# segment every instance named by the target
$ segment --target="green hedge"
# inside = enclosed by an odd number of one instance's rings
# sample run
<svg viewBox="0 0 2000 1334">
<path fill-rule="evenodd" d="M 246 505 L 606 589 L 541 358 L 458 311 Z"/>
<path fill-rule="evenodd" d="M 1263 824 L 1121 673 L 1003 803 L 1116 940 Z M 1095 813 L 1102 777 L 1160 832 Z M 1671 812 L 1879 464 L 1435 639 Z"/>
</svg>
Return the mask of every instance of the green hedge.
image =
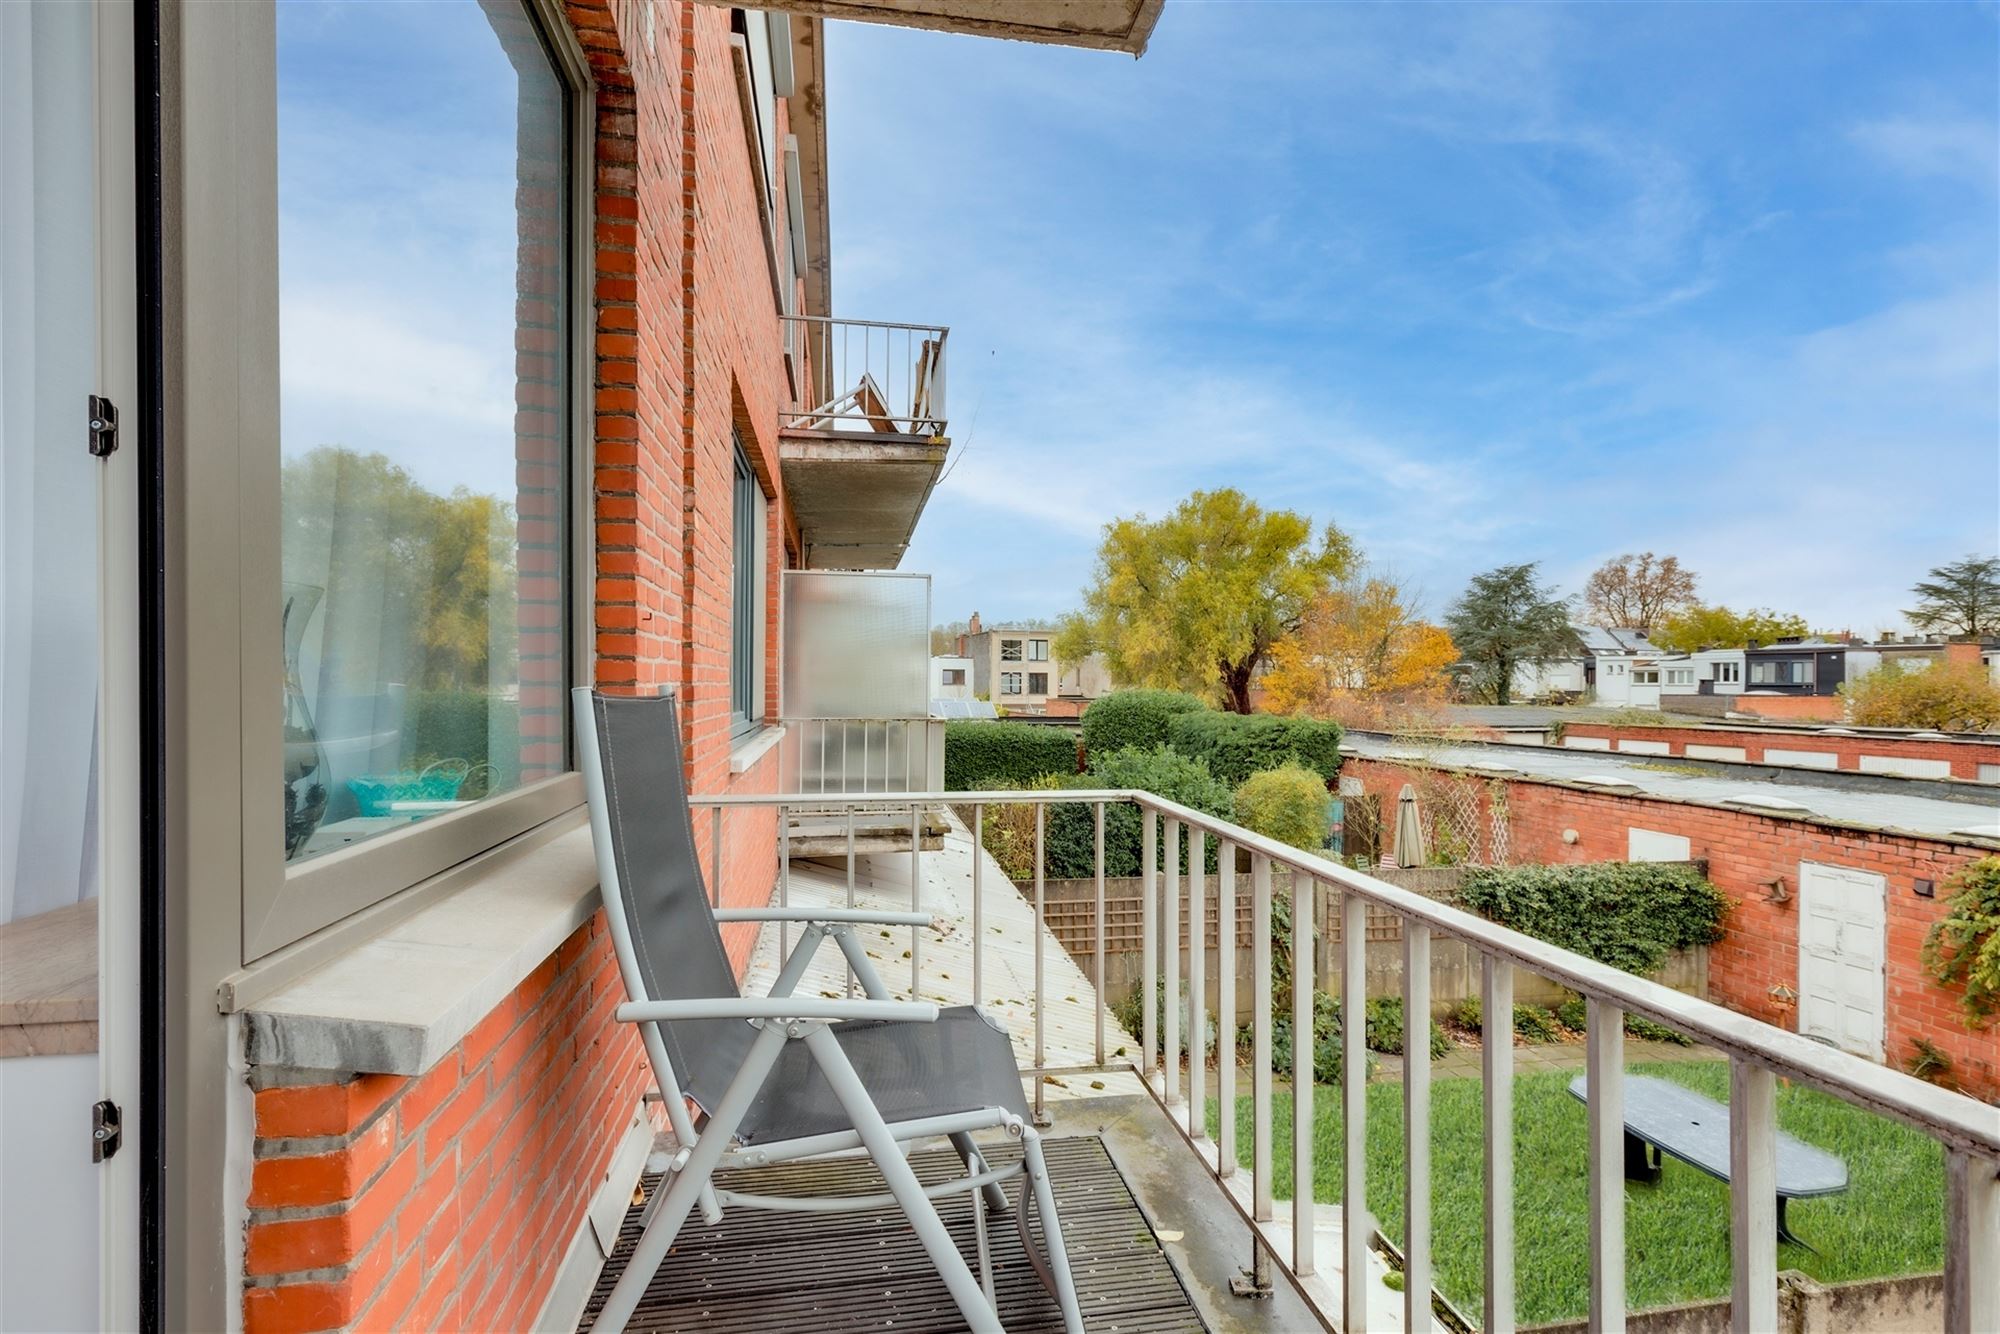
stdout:
<svg viewBox="0 0 2000 1334">
<path fill-rule="evenodd" d="M 1335 722 L 1262 714 L 1246 715 L 1207 711 L 1175 715 L 1168 727 L 1170 745 L 1183 754 L 1204 759 L 1216 777 L 1233 786 L 1241 784 L 1253 774 L 1283 766 L 1288 761 L 1295 761 L 1330 783 L 1339 773 L 1341 728 Z"/>
<path fill-rule="evenodd" d="M 1225 820 L 1233 817 L 1233 801 L 1228 787 L 1214 779 L 1204 764 L 1162 747 L 1149 750 L 1128 748 L 1095 758 L 1084 773 L 1068 782 L 1072 788 L 1143 790 Z M 1051 806 L 1044 828 L 1048 875 L 1053 878 L 1080 878 L 1094 874 L 1094 812 L 1088 803 Z M 1127 802 L 1106 806 L 1105 855 L 1107 877 L 1139 876 L 1143 859 L 1143 837 L 1140 810 Z M 1220 848 L 1209 839 L 1205 859 L 1207 870 L 1216 870 Z M 1192 840 L 1184 838 L 1179 863 L 1184 871 L 1188 864 L 1188 847 Z M 1164 829 L 1155 868 L 1165 869 Z"/>
<path fill-rule="evenodd" d="M 945 789 L 962 792 L 983 783 L 997 782 L 1023 789 L 1036 779 L 1051 774 L 1070 776 L 1077 772 L 1077 752 L 1075 736 L 1065 728 L 1036 724 L 988 720 L 959 720 L 946 724 L 945 747 Z"/>
<path fill-rule="evenodd" d="M 1720 940 L 1722 919 L 1730 905 L 1726 897 L 1694 868 L 1683 863 L 1599 863 L 1476 869 L 1461 885 L 1462 902 L 1493 920 L 1561 947 L 1640 975 L 1656 972 L 1671 951 Z"/>
<path fill-rule="evenodd" d="M 1281 767 L 1251 775 L 1234 791 L 1235 821 L 1253 831 L 1309 852 L 1324 849 L 1329 828 L 1332 798 L 1324 781 L 1314 772 L 1290 760 Z"/>
<path fill-rule="evenodd" d="M 1097 699 L 1086 708 L 1082 720 L 1084 746 L 1087 755 L 1106 755 L 1130 747 L 1149 750 L 1167 743 L 1169 723 L 1178 715 L 1207 710 L 1208 706 L 1198 698 L 1175 691 L 1152 689 L 1119 690 Z"/>
</svg>

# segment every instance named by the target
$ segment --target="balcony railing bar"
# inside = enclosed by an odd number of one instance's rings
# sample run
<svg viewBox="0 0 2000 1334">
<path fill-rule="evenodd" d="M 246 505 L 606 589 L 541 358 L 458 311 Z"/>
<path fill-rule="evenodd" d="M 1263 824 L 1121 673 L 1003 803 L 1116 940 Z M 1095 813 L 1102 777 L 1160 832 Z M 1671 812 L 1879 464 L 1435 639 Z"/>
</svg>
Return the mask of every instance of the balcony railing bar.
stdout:
<svg viewBox="0 0 2000 1334">
<path fill-rule="evenodd" d="M 1774 1081 L 1779 1074 L 1913 1126 L 1943 1143 L 1947 1153 L 1945 1328 L 1955 1334 L 1993 1327 L 2000 1314 L 1987 1260 L 2000 1249 L 2000 1110 L 1646 981 L 1149 793 L 1089 790 L 1028 792 L 729 795 L 692 798 L 710 809 L 776 806 L 783 827 L 793 806 L 844 809 L 849 821 L 848 900 L 855 902 L 855 812 L 903 810 L 912 818 L 912 904 L 921 912 L 921 822 L 927 806 L 970 805 L 976 838 L 988 805 L 1031 806 L 1035 814 L 1035 926 L 1034 1077 L 1040 1114 L 1046 1061 L 1046 807 L 1059 802 L 1093 806 L 1099 981 L 1104 953 L 1103 810 L 1123 802 L 1139 808 L 1142 833 L 1142 1048 L 1137 1061 L 1105 1063 L 1100 1035 L 1092 1064 L 1063 1070 L 1131 1069 L 1145 1085 L 1250 1228 L 1254 1274 L 1289 1241 L 1288 1278 L 1328 1326 L 1337 1308 L 1349 1330 L 1367 1328 L 1369 1291 L 1366 1192 L 1365 926 L 1371 906 L 1400 917 L 1405 946 L 1407 1237 L 1404 1323 L 1412 1329 L 1430 1328 L 1427 967 L 1433 933 L 1468 943 L 1483 953 L 1487 1330 L 1513 1326 L 1511 965 L 1562 982 L 1587 1000 L 1590 1321 L 1595 1330 L 1624 1328 L 1623 1024 L 1626 1013 L 1644 1015 L 1719 1049 L 1731 1060 L 1733 1323 L 1738 1330 L 1768 1327 L 1776 1303 Z M 1272 1219 L 1271 865 L 1291 872 L 1293 1009 L 1294 1059 L 1304 1070 L 1313 1062 L 1314 908 L 1322 881 L 1341 889 L 1344 1063 L 1341 1078 L 1346 1162 L 1341 1292 L 1316 1277 L 1312 1079 L 1293 1079 L 1293 1205 L 1287 1239 Z M 1234 1171 L 1234 1143 L 1206 1135 L 1205 851 L 1211 837 L 1223 852 L 1215 894 L 1230 930 L 1236 850 L 1250 854 L 1254 966 L 1252 1180 L 1246 1189 Z M 986 943 L 977 890 L 982 859 L 975 846 L 973 974 L 979 997 Z M 1224 1124 L 1233 1120 L 1233 1044 L 1217 1042 Z M 1181 1100 L 1181 979 L 1188 976 L 1187 1099 Z M 1182 848 L 1187 852 L 1188 943 L 1184 960 L 1180 922 Z M 1234 978 L 1223 973 L 1223 1014 L 1233 1016 Z"/>
<path fill-rule="evenodd" d="M 946 350 L 950 328 L 944 326 L 847 319 L 827 316 L 786 316 L 787 330 L 797 329 L 810 370 L 809 385 L 801 396 L 809 405 L 780 411 L 781 426 L 810 429 L 866 428 L 873 431 L 935 436 L 945 431 Z"/>
</svg>

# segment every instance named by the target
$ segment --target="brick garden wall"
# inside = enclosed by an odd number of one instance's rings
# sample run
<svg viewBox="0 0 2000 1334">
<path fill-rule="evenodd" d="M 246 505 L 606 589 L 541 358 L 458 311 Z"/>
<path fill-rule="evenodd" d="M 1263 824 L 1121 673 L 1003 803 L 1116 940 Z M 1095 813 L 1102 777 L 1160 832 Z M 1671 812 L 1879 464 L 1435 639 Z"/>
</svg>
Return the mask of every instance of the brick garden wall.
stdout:
<svg viewBox="0 0 2000 1334">
<path fill-rule="evenodd" d="M 1822 752 L 1835 756 L 1838 770 L 1861 771 L 1863 756 L 1938 762 L 1948 766 L 1951 778 L 1978 780 L 1980 765 L 2000 765 L 2000 738 L 1939 741 L 1893 737 L 1828 735 L 1816 732 L 1762 731 L 1721 727 L 1677 728 L 1574 722 L 1565 724 L 1563 738 L 1595 738 L 1611 741 L 1613 750 L 1622 749 L 1620 742 L 1664 743 L 1670 756 L 1685 756 L 1687 745 L 1741 748 L 1744 762 L 1764 763 L 1766 750 Z"/>
<path fill-rule="evenodd" d="M 1712 881 L 1735 901 L 1723 939 L 1709 950 L 1709 999 L 1788 1030 L 1796 1030 L 1796 1009 L 1772 996 L 1776 988 L 1798 989 L 1799 863 L 1808 860 L 1887 876 L 1887 938 L 1885 944 L 1885 1043 L 1889 1064 L 1906 1065 L 1920 1036 L 1947 1053 L 1965 1090 L 1990 1100 L 2000 1098 L 2000 1034 L 1968 1030 L 1960 1020 L 1959 989 L 1939 987 L 1921 968 L 1919 953 L 1928 928 L 1945 913 L 1940 899 L 1916 897 L 1912 882 L 1919 877 L 1937 881 L 1990 851 L 1973 845 L 1706 806 L 1665 798 L 1588 791 L 1558 783 L 1481 776 L 1466 781 L 1505 793 L 1510 862 L 1554 864 L 1625 860 L 1632 827 L 1687 837 L 1694 858 L 1707 860 Z M 1349 756 L 1343 763 L 1342 778 L 1354 778 L 1390 812 L 1404 783 L 1436 778 L 1393 763 Z M 1770 902 L 1767 886 L 1781 876 L 1791 896 L 1787 903 Z M 1392 843 L 1393 821 L 1385 821 L 1384 846 Z M 1575 830 L 1578 842 L 1564 843 L 1564 831 Z"/>
<path fill-rule="evenodd" d="M 634 1032 L 611 1021 L 624 992 L 601 915 L 580 929 L 435 1067 L 417 1079 L 378 1074 L 264 1088 L 255 1093 L 255 1137 L 245 1254 L 244 1322 L 247 1334 L 344 1328 L 492 1330 L 526 1328 L 548 1297 L 549 1283 L 652 1076 Z"/>
</svg>

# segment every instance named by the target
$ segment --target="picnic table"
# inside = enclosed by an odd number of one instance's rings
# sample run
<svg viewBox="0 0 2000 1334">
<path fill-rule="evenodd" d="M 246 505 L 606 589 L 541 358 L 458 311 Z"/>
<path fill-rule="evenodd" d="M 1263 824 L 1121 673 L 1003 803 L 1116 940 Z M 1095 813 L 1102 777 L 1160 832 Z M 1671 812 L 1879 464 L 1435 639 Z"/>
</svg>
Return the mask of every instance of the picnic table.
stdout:
<svg viewBox="0 0 2000 1334">
<path fill-rule="evenodd" d="M 1730 1178 L 1730 1108 L 1668 1079 L 1628 1074 L 1624 1080 L 1625 1179 L 1650 1184 L 1659 1180 L 1662 1169 L 1661 1153 L 1672 1156 L 1726 1183 Z M 1780 1239 L 1809 1249 L 1813 1249 L 1789 1230 L 1785 1209 L 1789 1199 L 1829 1195 L 1844 1191 L 1848 1185 L 1847 1167 L 1840 1158 L 1780 1131 L 1776 1133 L 1777 1232 Z M 1588 1076 L 1578 1076 L 1568 1086 L 1569 1094 L 1588 1104 Z"/>
</svg>

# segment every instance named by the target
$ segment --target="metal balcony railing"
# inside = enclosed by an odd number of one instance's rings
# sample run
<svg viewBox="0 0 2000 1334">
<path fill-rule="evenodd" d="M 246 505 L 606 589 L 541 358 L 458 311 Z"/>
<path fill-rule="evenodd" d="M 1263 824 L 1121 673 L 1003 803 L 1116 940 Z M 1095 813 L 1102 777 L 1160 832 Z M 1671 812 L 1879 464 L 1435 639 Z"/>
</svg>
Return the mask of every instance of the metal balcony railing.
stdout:
<svg viewBox="0 0 2000 1334">
<path fill-rule="evenodd" d="M 946 434 L 946 327 L 843 319 L 821 316 L 786 316 L 789 342 L 802 345 L 808 369 L 802 399 L 813 403 L 809 408 L 781 411 L 781 426 L 793 429 L 839 430 L 934 437 Z"/>
<path fill-rule="evenodd" d="M 1288 1144 L 1273 1117 L 1273 867 L 1288 869 L 1292 922 L 1310 924 L 1319 886 L 1335 889 L 1342 923 L 1341 1021 L 1346 1052 L 1365 1051 L 1367 918 L 1372 908 L 1402 922 L 1404 1014 L 1429 1014 L 1432 939 L 1465 941 L 1483 956 L 1484 1330 L 1496 1334 L 1515 1329 L 1512 968 L 1520 967 L 1578 992 L 1587 1000 L 1590 1328 L 1622 1331 L 1626 1315 L 1623 1111 L 1625 1014 L 1645 1017 L 1722 1051 L 1730 1061 L 1732 1328 L 1755 1331 L 1778 1327 L 1775 1080 L 1786 1078 L 1912 1126 L 1942 1144 L 1946 1157 L 1944 1323 L 1947 1334 L 2000 1330 L 2000 1289 L 1991 1271 L 2000 1250 L 2000 1110 L 1498 925 L 1490 921 L 1145 792 L 1098 791 L 696 796 L 692 804 L 712 810 L 713 884 L 722 885 L 722 813 L 736 807 L 808 808 L 919 824 L 940 807 L 970 810 L 973 839 L 972 995 L 983 996 L 987 930 L 980 918 L 978 845 L 989 806 L 1034 807 L 1034 1032 L 1029 1076 L 1041 1118 L 1044 1076 L 1124 1069 L 1138 1073 L 1247 1224 L 1256 1277 L 1265 1278 L 1273 1261 L 1331 1329 L 1368 1328 L 1368 1228 L 1344 1227 L 1339 1286 L 1319 1277 L 1315 1235 L 1314 1083 L 1294 1080 Z M 1088 804 L 1094 819 L 1093 983 L 1102 996 L 1106 950 L 1104 832 L 1107 807 L 1136 805 L 1142 826 L 1142 998 L 1163 997 L 1143 1008 L 1140 1061 L 1107 1059 L 1101 1003 L 1092 1066 L 1050 1067 L 1044 1033 L 1044 954 L 1050 947 L 1044 874 L 1047 809 L 1058 804 Z M 1433 1329 L 1428 1044 L 1406 1043 L 1404 1329 Z M 1235 1015 L 1239 986 L 1252 989 L 1252 1138 L 1248 1173 L 1239 1168 L 1237 1118 L 1222 1114 L 1212 1139 L 1205 1120 L 1211 1094 L 1224 1109 L 1235 1104 L 1239 1071 L 1229 1042 L 1210 1057 L 1181 1019 L 1207 1013 L 1206 940 L 1209 915 L 1217 919 L 1219 1014 Z M 1366 1061 L 1347 1059 L 1336 1095 L 1344 1109 L 1344 1218 L 1366 1220 Z M 1250 895 L 1251 977 L 1236 977 L 1238 897 Z M 1313 930 L 1292 931 L 1290 976 L 1315 977 Z M 1296 1189 L 1282 1226 L 1272 1168 L 1278 1153 L 1289 1154 Z M 923 908 L 922 839 L 909 842 L 912 908 Z M 1312 1033 L 1312 988 L 1294 991 L 1293 1033 Z M 789 905 L 788 818 L 780 818 L 779 904 Z M 921 930 L 912 930 L 912 989 L 921 972 Z M 1204 872 L 1208 841 L 1219 844 L 1219 873 Z"/>
</svg>

